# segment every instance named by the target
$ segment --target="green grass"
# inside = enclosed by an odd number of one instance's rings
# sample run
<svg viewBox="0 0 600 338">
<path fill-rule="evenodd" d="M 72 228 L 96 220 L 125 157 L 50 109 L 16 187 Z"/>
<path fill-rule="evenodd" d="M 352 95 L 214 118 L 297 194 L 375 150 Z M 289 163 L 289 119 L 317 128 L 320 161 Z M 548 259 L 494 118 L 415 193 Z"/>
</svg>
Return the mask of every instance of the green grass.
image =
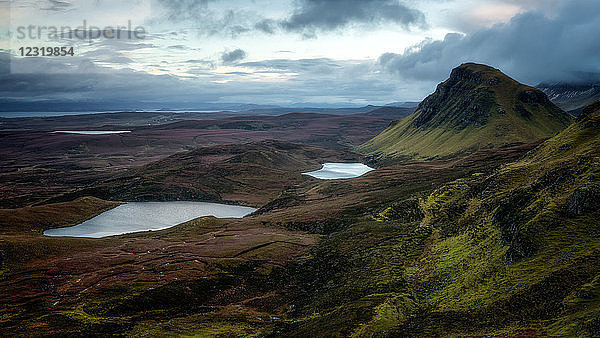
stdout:
<svg viewBox="0 0 600 338">
<path fill-rule="evenodd" d="M 313 251 L 313 257 L 299 267 L 298 278 L 313 286 L 300 295 L 302 300 L 308 299 L 297 313 L 305 315 L 289 332 L 318 335 L 325 326 L 325 332 L 364 337 L 376 335 L 386 336 L 539 335 L 566 336 L 597 336 L 600 332 L 600 233 L 598 226 L 600 211 L 594 199 L 581 200 L 593 203 L 581 213 L 573 214 L 572 205 L 583 188 L 587 193 L 600 186 L 600 129 L 600 112 L 580 121 L 528 154 L 523 160 L 506 165 L 490 176 L 477 174 L 448 183 L 424 198 L 413 198 L 411 203 L 400 201 L 392 204 L 375 216 L 377 223 L 359 223 L 329 237 Z M 412 208 L 416 200 L 423 215 L 419 223 L 406 223 L 402 221 L 419 213 L 398 211 Z"/>
<path fill-rule="evenodd" d="M 522 85 L 495 69 L 480 65 L 468 64 L 458 68 L 481 79 L 474 81 L 451 78 L 440 86 L 449 87 L 443 92 L 439 90 L 430 96 L 413 115 L 398 121 L 372 140 L 358 148 L 363 152 L 381 159 L 390 158 L 425 160 L 453 156 L 473 152 L 480 149 L 496 148 L 515 143 L 528 143 L 554 136 L 571 123 L 571 117 L 549 102 L 523 102 L 518 98 L 525 92 L 536 92 L 542 94 L 537 89 Z"/>
<path fill-rule="evenodd" d="M 41 239 L 39 233 L 4 236 L 12 244 L 11 261 L 19 252 L 24 257 L 0 280 L 5 291 L 14 286 L 5 279 L 35 276 L 31 269 L 40 269 L 52 281 L 58 270 L 40 263 L 74 252 L 68 266 L 97 253 L 115 264 L 97 273 L 101 277 L 134 262 L 133 255 L 138 255 L 147 269 L 133 273 L 134 281 L 111 279 L 111 289 L 86 293 L 51 307 L 54 293 L 1 312 L 0 331 L 16 334 L 77 335 L 110 333 L 133 336 L 195 336 L 204 337 L 273 336 L 483 336 L 487 335 L 600 336 L 600 199 L 593 197 L 600 185 L 600 112 L 580 120 L 518 161 L 481 175 L 468 161 L 455 167 L 416 167 L 417 175 L 402 174 L 399 180 L 388 168 L 380 171 L 389 179 L 377 181 L 375 175 L 358 180 L 307 186 L 294 207 L 282 206 L 259 216 L 237 221 L 202 218 L 159 232 L 137 234 L 102 240 Z M 352 200 L 368 189 L 369 209 L 338 211 L 335 226 L 327 228 L 313 247 L 317 236 L 275 228 L 274 224 L 297 220 L 322 208 L 327 212 L 306 225 L 309 230 L 332 214 L 334 197 L 341 196 Z M 174 272 L 181 279 L 155 283 L 163 273 Z M 206 260 L 204 264 L 177 265 L 176 260 Z M 255 246 L 283 238 L 282 245 Z M 241 246 L 256 249 L 238 256 Z M 204 250 L 214 244 L 213 250 L 191 255 L 194 250 Z M 290 241 L 298 241 L 302 245 L 288 246 Z M 253 234 L 260 234 L 260 241 L 252 239 Z"/>
</svg>

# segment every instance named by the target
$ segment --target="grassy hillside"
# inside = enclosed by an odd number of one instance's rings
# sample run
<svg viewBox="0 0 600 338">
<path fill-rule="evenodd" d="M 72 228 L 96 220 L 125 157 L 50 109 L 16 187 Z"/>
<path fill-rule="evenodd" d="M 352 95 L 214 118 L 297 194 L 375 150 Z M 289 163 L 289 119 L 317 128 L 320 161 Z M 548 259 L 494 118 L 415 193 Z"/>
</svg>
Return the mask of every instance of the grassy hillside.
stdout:
<svg viewBox="0 0 600 338">
<path fill-rule="evenodd" d="M 26 207 L 18 209 L 0 209 L 0 231 L 28 232 L 33 231 L 41 232 L 47 228 L 60 227 L 78 224 L 100 213 L 116 207 L 121 203 L 106 201 L 91 197 L 83 197 L 67 203 L 62 203 L 30 207 Z"/>
<path fill-rule="evenodd" d="M 57 196 L 119 175 L 132 168 L 158 161 L 172 155 L 202 147 L 259 142 L 272 139 L 340 150 L 350 149 L 371 139 L 381 132 L 394 119 L 411 114 L 409 109 L 395 108 L 390 111 L 353 115 L 337 115 L 317 113 L 294 113 L 278 116 L 237 116 L 228 118 L 218 114 L 198 115 L 194 113 L 160 114 L 147 113 L 97 114 L 64 117 L 1 119 L 0 125 L 0 208 L 17 208 L 40 203 Z M 56 130 L 131 130 L 131 133 L 107 135 L 82 135 L 51 133 Z"/>
<path fill-rule="evenodd" d="M 94 216 L 104 206 L 111 207 L 112 203 L 89 198 L 64 203 L 5 210 L 4 215 L 11 215 L 0 228 L 0 295 L 0 335 L 30 335 L 32 331 L 44 335 L 102 335 L 110 333 L 137 336 L 210 335 L 243 336 L 278 334 L 284 332 L 279 328 L 299 320 L 293 309 L 310 310 L 305 302 L 315 300 L 315 307 L 343 304 L 344 298 L 361 294 L 361 285 L 385 288 L 400 286 L 386 281 L 396 264 L 380 263 L 392 253 L 410 249 L 412 257 L 420 252 L 420 246 L 412 246 L 411 235 L 402 240 L 408 228 L 394 223 L 403 208 L 386 214 L 387 223 L 364 220 L 385 206 L 413 195 L 427 193 L 445 183 L 475 172 L 493 172 L 504 162 L 521 157 L 533 148 L 529 146 L 490 150 L 455 160 L 400 165 L 375 171 L 359 178 L 339 181 L 321 181 L 307 177 L 300 185 L 286 191 L 262 209 L 260 214 L 234 220 L 200 219 L 165 230 L 99 239 L 67 238 L 48 238 L 41 235 L 41 230 L 68 224 Z M 288 163 L 280 159 L 303 158 L 298 152 L 291 152 L 264 161 L 263 157 L 251 156 L 243 163 Z M 211 158 L 192 152 L 179 155 L 167 163 L 191 164 L 182 160 L 189 156 L 197 162 Z M 316 262 L 306 254 L 319 238 L 327 239 L 315 251 Z M 212 158 L 212 164 L 241 158 L 228 152 L 219 160 Z M 329 282 L 330 275 L 346 276 L 348 283 Z M 344 317 L 341 321 L 352 329 L 353 320 Z M 396 244 L 406 240 L 412 247 L 404 249 Z M 307 296 L 289 297 L 299 291 L 307 291 Z M 386 247 L 389 253 L 379 253 L 378 243 Z M 290 231 L 284 228 L 325 234 L 321 236 L 299 231 Z M 332 291 L 324 296 L 314 287 Z M 367 304 L 376 304 L 382 297 L 375 297 Z M 428 239 L 425 232 L 414 238 Z M 205 148 L 205 155 L 217 148 Z M 331 323 L 330 328 L 335 330 L 339 324 Z M 306 151 L 314 148 L 298 146 Z M 355 249 L 361 243 L 359 255 Z"/>
<path fill-rule="evenodd" d="M 278 196 L 281 191 L 287 188 L 311 180 L 303 172 L 320 169 L 325 162 L 360 162 L 361 156 L 350 152 L 280 141 L 269 140 L 260 142 L 204 147 L 192 151 L 182 152 L 149 164 L 131 169 L 124 173 L 96 184 L 75 191 L 56 198 L 52 202 L 72 200 L 77 197 L 93 196 L 107 200 L 128 201 L 166 201 L 179 200 L 226 201 L 259 206 Z"/>
<path fill-rule="evenodd" d="M 357 223 L 331 235 L 314 250 L 311 258 L 297 265 L 293 273 L 299 277 L 298 308 L 294 313 L 300 320 L 283 328 L 292 337 L 325 332 L 332 335 L 355 336 L 511 335 L 600 336 L 600 151 L 600 103 L 587 109 L 583 117 L 563 132 L 541 145 L 521 160 L 504 166 L 492 175 L 474 175 L 454 181 L 423 197 L 416 196 L 390 205 L 373 220 Z"/>
<path fill-rule="evenodd" d="M 545 94 L 535 88 L 523 85 L 494 68 L 484 65 L 468 63 L 460 66 L 453 70 L 449 79 L 439 85 L 436 91 L 422 102 L 415 113 L 408 117 L 397 121 L 375 138 L 360 147 L 362 151 L 379 158 L 389 157 L 404 159 L 422 159 L 442 158 L 452 155 L 470 152 L 480 149 L 501 147 L 510 144 L 531 142 L 553 136 L 571 123 L 571 117 L 549 101 Z"/>
<path fill-rule="evenodd" d="M 578 120 L 561 133 L 534 148 L 527 146 L 483 150 L 465 157 L 386 167 L 353 180 L 320 181 L 309 178 L 280 194 L 255 215 L 230 221 L 204 217 L 166 230 L 100 239 L 45 238 L 39 230 L 78 221 L 110 207 L 113 203 L 88 198 L 66 203 L 3 211 L 7 219 L 0 232 L 0 335 L 94 335 L 159 336 L 342 336 L 359 337 L 384 336 L 482 336 L 487 335 L 600 336 L 600 185 L 600 103 L 588 108 Z M 276 142 L 199 148 L 135 170 L 102 186 L 107 193 L 138 194 L 164 191 L 173 193 L 197 182 L 236 182 L 235 189 L 251 189 L 265 198 L 290 179 L 275 171 L 256 182 L 238 174 L 254 168 L 286 167 L 293 173 L 329 155 L 320 148 Z M 262 189 L 270 180 L 273 191 Z"/>
</svg>

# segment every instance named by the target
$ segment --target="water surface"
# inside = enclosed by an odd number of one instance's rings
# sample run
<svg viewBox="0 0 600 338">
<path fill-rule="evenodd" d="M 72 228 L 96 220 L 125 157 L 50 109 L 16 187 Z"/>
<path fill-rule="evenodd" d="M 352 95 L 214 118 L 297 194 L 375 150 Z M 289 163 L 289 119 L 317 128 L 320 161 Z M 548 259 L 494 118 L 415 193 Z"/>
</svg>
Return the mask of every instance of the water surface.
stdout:
<svg viewBox="0 0 600 338">
<path fill-rule="evenodd" d="M 59 117 L 68 116 L 91 115 L 103 114 L 126 113 L 217 113 L 228 109 L 216 110 L 210 110 L 177 109 L 173 110 L 118 110 L 96 111 L 63 112 L 32 112 L 28 111 L 18 112 L 0 112 L 0 118 L 18 118 L 41 117 Z"/>
<path fill-rule="evenodd" d="M 52 133 L 69 134 L 90 135 L 105 135 L 116 134 L 131 133 L 131 131 L 55 131 Z"/>
<path fill-rule="evenodd" d="M 325 163 L 322 169 L 312 172 L 304 173 L 304 175 L 308 175 L 320 179 L 343 179 L 354 178 L 359 177 L 375 169 L 369 167 L 361 163 Z"/>
<path fill-rule="evenodd" d="M 136 202 L 124 204 L 103 213 L 78 225 L 66 228 L 52 229 L 45 231 L 43 235 L 54 237 L 76 237 L 97 238 L 151 230 L 155 231 L 169 228 L 182 223 L 204 216 L 214 216 L 218 218 L 241 218 L 255 211 L 255 208 L 200 202 Z"/>
</svg>

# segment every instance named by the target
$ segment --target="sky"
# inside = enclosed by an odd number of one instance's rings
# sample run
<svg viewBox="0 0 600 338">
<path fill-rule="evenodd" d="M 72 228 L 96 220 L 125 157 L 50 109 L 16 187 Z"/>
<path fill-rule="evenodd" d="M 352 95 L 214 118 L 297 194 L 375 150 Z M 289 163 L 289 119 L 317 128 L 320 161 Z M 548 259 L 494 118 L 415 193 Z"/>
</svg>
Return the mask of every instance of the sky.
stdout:
<svg viewBox="0 0 600 338">
<path fill-rule="evenodd" d="M 167 108 L 200 108 L 205 103 L 217 104 L 236 103 L 287 106 L 340 107 L 422 100 L 462 62 L 477 62 L 492 65 L 523 83 L 600 81 L 600 0 L 237 0 L 0 0 L 0 101 L 19 102 L 105 102 L 107 110 L 114 101 L 136 108 L 136 104 L 161 104 Z M 73 47 L 73 56 L 22 57 L 19 47 Z"/>
</svg>

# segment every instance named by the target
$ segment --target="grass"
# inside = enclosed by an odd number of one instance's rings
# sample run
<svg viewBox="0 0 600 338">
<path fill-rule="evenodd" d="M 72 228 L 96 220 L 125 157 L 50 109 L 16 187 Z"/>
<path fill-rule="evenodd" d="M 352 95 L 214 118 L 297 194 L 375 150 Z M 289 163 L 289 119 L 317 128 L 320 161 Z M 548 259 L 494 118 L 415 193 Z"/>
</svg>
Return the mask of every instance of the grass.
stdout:
<svg viewBox="0 0 600 338">
<path fill-rule="evenodd" d="M 340 332 L 344 335 L 369 336 L 555 335 L 564 336 L 597 336 L 600 332 L 600 276 L 600 233 L 596 226 L 600 216 L 597 202 L 576 196 L 590 196 L 600 185 L 599 129 L 600 112 L 578 122 L 519 161 L 505 165 L 492 175 L 475 174 L 451 182 L 435 190 L 425 198 L 413 197 L 410 205 L 403 201 L 393 203 L 376 216 L 378 223 L 357 223 L 342 231 L 332 234 L 313 251 L 313 257 L 296 273 L 302 284 L 314 286 L 298 296 L 297 305 L 305 304 L 296 313 L 304 315 L 299 323 L 289 328 L 290 336 L 300 332 L 309 335 Z M 403 223 L 407 214 L 396 211 L 401 206 L 411 211 L 416 200 L 423 213 L 418 223 Z M 314 273 L 309 277 L 303 277 L 302 271 Z M 352 315 L 354 310 L 362 316 Z"/>
<path fill-rule="evenodd" d="M 30 231 L 40 232 L 46 229 L 76 225 L 103 212 L 122 204 L 118 202 L 111 202 L 91 197 L 83 197 L 71 202 L 67 203 L 20 208 L 21 209 L 0 209 L 0 226 L 3 231 L 11 230 L 19 232 Z"/>
<path fill-rule="evenodd" d="M 403 295 L 412 296 L 403 275 L 404 267 L 419 255 L 430 240 L 430 229 L 418 225 L 423 214 L 418 201 L 444 183 L 473 172 L 491 172 L 507 158 L 517 158 L 530 148 L 523 147 L 482 153 L 459 160 L 391 167 L 357 179 L 334 182 L 308 181 L 284 194 L 287 203 L 275 202 L 267 212 L 243 220 L 222 220 L 204 218 L 161 231 L 120 236 L 97 240 L 49 238 L 41 236 L 41 228 L 30 233 L 6 232 L 0 234 L 10 267 L 0 280 L 0 290 L 8 290 L 1 301 L 16 305 L 1 312 L 6 321 L 0 324 L 0 331 L 25 334 L 34 330 L 49 334 L 83 334 L 108 330 L 134 335 L 208 334 L 223 323 L 236 327 L 248 327 L 249 333 L 284 335 L 290 332 L 310 333 L 326 324 L 330 333 L 340 332 L 361 335 L 369 330 L 383 330 L 402 318 L 388 321 L 385 316 L 403 303 Z M 322 234 L 323 241 L 309 254 L 319 236 L 284 229 L 311 229 Z M 69 203 L 43 206 L 50 210 L 69 207 Z M 386 219 L 374 219 L 383 212 Z M 68 322 L 64 316 L 73 312 Z"/>
<path fill-rule="evenodd" d="M 386 167 L 358 179 L 333 182 L 309 181 L 286 191 L 261 214 L 240 220 L 199 219 L 162 231 L 95 240 L 45 239 L 37 231 L 26 234 L 2 233 L 3 249 L 11 246 L 10 268 L 0 279 L 2 302 L 13 306 L 0 309 L 0 332 L 14 334 L 78 335 L 112 333 L 134 336 L 436 336 L 537 335 L 598 336 L 600 332 L 600 255 L 599 206 L 595 194 L 600 183 L 599 112 L 578 121 L 562 133 L 525 155 L 527 148 L 489 150 L 459 159 Z M 312 231 L 321 235 L 308 234 L 291 228 Z"/>
<path fill-rule="evenodd" d="M 527 143 L 554 136 L 571 123 L 571 118 L 551 103 L 538 97 L 534 103 L 520 97 L 529 92 L 540 93 L 537 89 L 522 85 L 495 69 L 480 65 L 468 64 L 457 68 L 449 80 L 440 85 L 444 90 L 439 89 L 424 101 L 418 110 L 412 115 L 398 121 L 372 140 L 361 146 L 360 150 L 382 160 L 388 157 L 401 159 L 426 160 L 454 156 L 488 148 L 496 148 L 517 143 Z"/>
</svg>

